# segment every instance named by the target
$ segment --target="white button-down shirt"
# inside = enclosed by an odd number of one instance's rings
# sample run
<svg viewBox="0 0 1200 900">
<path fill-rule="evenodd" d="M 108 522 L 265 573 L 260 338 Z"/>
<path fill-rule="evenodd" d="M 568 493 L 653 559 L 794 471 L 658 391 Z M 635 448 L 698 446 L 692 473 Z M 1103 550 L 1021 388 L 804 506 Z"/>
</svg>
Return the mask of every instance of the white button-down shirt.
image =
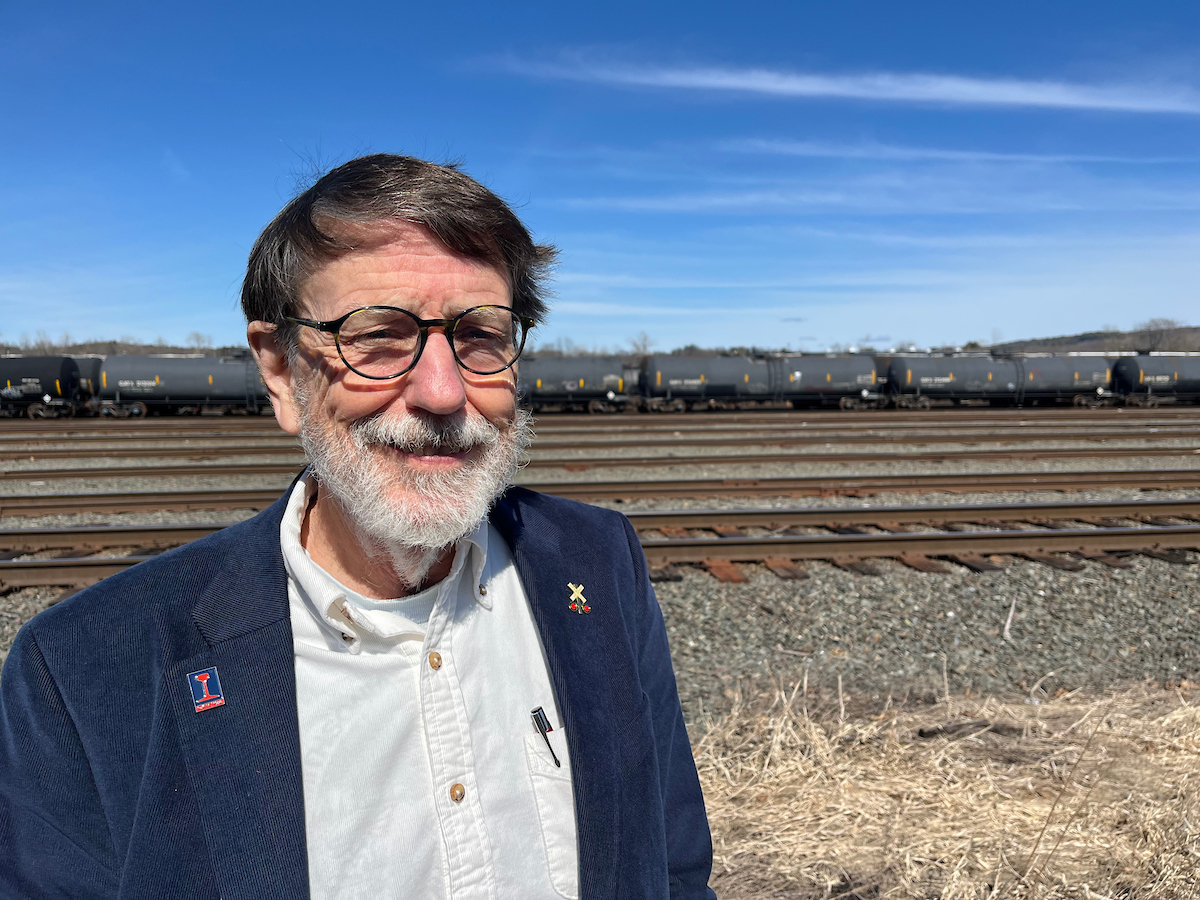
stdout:
<svg viewBox="0 0 1200 900">
<path fill-rule="evenodd" d="M 578 897 L 578 861 L 570 759 L 539 635 L 507 545 L 486 521 L 457 545 L 451 572 L 442 582 L 415 596 L 377 601 L 351 591 L 314 563 L 300 543 L 300 528 L 317 480 L 308 472 L 294 488 L 281 527 L 281 546 L 289 577 L 290 618 L 293 631 L 310 887 L 313 898 L 522 898 Z M 552 726 L 546 741 L 530 717 L 540 707 Z"/>
</svg>

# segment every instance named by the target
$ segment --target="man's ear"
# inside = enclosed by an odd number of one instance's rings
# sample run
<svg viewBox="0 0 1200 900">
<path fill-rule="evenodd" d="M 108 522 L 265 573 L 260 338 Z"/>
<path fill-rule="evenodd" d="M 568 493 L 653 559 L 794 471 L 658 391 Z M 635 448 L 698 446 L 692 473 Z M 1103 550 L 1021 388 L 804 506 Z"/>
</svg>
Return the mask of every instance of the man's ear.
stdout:
<svg viewBox="0 0 1200 900">
<path fill-rule="evenodd" d="M 247 340 L 257 362 L 264 382 L 268 390 L 278 423 L 285 432 L 298 435 L 300 428 L 300 408 L 292 386 L 292 373 L 285 349 L 276 338 L 275 325 L 262 321 L 250 321 L 247 330 Z"/>
</svg>

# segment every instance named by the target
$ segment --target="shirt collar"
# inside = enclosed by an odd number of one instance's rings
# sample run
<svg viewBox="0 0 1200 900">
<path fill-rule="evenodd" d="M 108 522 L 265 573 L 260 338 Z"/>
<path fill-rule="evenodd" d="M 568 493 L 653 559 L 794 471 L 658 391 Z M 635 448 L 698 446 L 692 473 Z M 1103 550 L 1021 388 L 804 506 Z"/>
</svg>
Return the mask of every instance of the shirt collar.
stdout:
<svg viewBox="0 0 1200 900">
<path fill-rule="evenodd" d="M 470 593 L 481 606 L 490 610 L 493 602 L 487 591 L 489 523 L 486 518 L 468 535 L 458 542 L 450 572 L 445 579 L 415 595 L 397 600 L 372 600 L 348 588 L 314 562 L 300 542 L 300 533 L 305 514 L 317 492 L 318 484 L 315 474 L 310 469 L 305 471 L 292 490 L 281 524 L 281 550 L 290 580 L 295 584 L 308 613 L 327 629 L 341 636 L 347 649 L 354 654 L 361 650 L 361 638 L 364 631 L 382 639 L 395 639 L 406 635 L 424 637 L 425 627 L 404 615 L 403 609 L 425 609 L 427 613 L 442 591 L 452 588 L 464 574 L 464 569 L 469 563 Z"/>
</svg>

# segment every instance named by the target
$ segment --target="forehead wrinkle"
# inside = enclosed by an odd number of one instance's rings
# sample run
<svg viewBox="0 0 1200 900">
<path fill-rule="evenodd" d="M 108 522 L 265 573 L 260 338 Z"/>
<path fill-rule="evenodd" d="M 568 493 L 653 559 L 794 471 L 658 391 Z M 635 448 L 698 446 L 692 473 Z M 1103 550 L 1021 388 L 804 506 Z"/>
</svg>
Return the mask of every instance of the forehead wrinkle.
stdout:
<svg viewBox="0 0 1200 900">
<path fill-rule="evenodd" d="M 484 261 L 471 259 L 451 251 L 425 230 L 408 224 L 398 224 L 382 230 L 363 231 L 364 241 L 355 241 L 356 248 L 325 263 L 303 280 L 298 291 L 298 304 L 310 315 L 332 318 L 363 306 L 380 305 L 453 307 L 457 312 L 475 305 L 496 304 L 511 306 L 511 290 L 507 273 Z"/>
</svg>

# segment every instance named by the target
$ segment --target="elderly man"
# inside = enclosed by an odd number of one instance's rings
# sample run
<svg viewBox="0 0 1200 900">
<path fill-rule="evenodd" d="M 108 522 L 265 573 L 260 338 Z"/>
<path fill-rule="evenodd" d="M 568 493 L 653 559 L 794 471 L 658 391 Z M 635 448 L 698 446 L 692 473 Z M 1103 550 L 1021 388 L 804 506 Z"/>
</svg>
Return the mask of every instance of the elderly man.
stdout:
<svg viewBox="0 0 1200 900">
<path fill-rule="evenodd" d="M 710 836 L 672 672 L 665 632 L 636 536 L 622 516 L 508 486 L 530 436 L 528 416 L 517 407 L 514 369 L 528 329 L 543 316 L 542 283 L 554 251 L 538 245 L 503 201 L 458 170 L 403 157 L 376 155 L 337 167 L 289 204 L 264 231 L 252 251 L 242 293 L 249 338 L 283 429 L 300 437 L 312 464 L 277 503 L 254 518 L 113 577 L 34 618 L 18 635 L 0 683 L 0 896 L 148 898 L 412 897 L 416 898 L 709 897 Z"/>
</svg>

